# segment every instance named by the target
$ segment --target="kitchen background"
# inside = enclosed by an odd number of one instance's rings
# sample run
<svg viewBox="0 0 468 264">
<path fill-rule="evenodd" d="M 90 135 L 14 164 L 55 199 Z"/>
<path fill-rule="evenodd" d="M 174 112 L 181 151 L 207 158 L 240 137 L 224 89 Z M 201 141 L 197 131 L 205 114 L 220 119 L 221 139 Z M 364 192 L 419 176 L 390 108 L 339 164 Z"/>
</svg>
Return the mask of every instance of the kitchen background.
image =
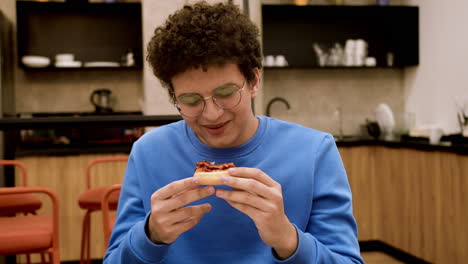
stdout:
<svg viewBox="0 0 468 264">
<path fill-rule="evenodd" d="M 403 68 L 347 69 L 265 69 L 263 77 L 263 92 L 256 101 L 256 114 L 264 114 L 268 101 L 277 96 L 285 98 L 292 107 L 288 110 L 280 102 L 271 106 L 271 116 L 291 121 L 333 133 L 338 133 L 337 108 L 341 109 L 344 134 L 359 134 L 361 124 L 368 118 L 374 120 L 374 110 L 379 103 L 385 102 L 393 109 L 398 126 L 402 124 L 403 118 L 406 112 L 414 113 L 416 126 L 429 125 L 437 125 L 444 129 L 445 134 L 458 133 L 459 129 L 456 113 L 455 101 L 462 103 L 468 100 L 468 76 L 464 70 L 468 61 L 468 36 L 462 25 L 466 25 L 468 19 L 464 14 L 468 8 L 468 1 L 456 0 L 450 2 L 431 0 L 393 0 L 390 4 L 416 5 L 420 7 L 420 66 Z M 169 102 L 165 91 L 145 64 L 143 71 L 136 70 L 115 72 L 108 70 L 97 71 L 29 72 L 17 68 L 15 72 L 16 92 L 16 111 L 20 113 L 43 112 L 75 112 L 92 111 L 93 107 L 89 102 L 89 96 L 92 91 L 99 88 L 109 88 L 113 91 L 114 111 L 143 111 L 147 114 L 176 114 L 175 110 Z M 147 43 L 155 26 L 161 23 L 169 13 L 186 3 L 186 0 L 164 1 L 143 0 L 143 44 Z M 286 4 L 292 1 L 278 0 L 249 1 L 249 8 L 252 19 L 260 24 L 261 18 L 260 5 L 264 3 L 269 4 Z M 1 9 L 11 21 L 15 21 L 15 0 L 1 0 L 0 5 Z M 372 0 L 345 0 L 344 4 L 355 5 L 374 4 Z M 310 4 L 330 4 L 335 1 L 317 0 Z M 245 1 L 237 0 L 241 6 Z"/>
<path fill-rule="evenodd" d="M 385 102 L 392 108 L 399 126 L 405 113 L 414 113 L 417 126 L 432 124 L 443 127 L 446 134 L 460 132 L 456 116 L 455 97 L 461 103 L 468 100 L 466 64 L 468 60 L 468 37 L 466 31 L 468 3 L 464 0 L 442 1 L 391 0 L 391 5 L 413 5 L 419 7 L 419 66 L 362 68 L 266 68 L 262 76 L 262 91 L 255 101 L 257 114 L 265 114 L 268 103 L 275 97 L 285 98 L 292 107 L 288 110 L 280 101 L 271 105 L 271 115 L 333 133 L 339 134 L 337 109 L 341 110 L 344 135 L 360 134 L 360 126 L 366 118 L 374 119 L 374 110 L 379 103 Z M 358 140 L 337 143 L 344 162 L 353 191 L 354 206 L 360 232 L 360 239 L 364 241 L 378 239 L 435 263 L 457 263 L 467 258 L 466 193 L 466 156 L 458 153 L 466 148 L 412 143 Z M 176 114 L 166 94 L 145 63 L 144 67 L 111 69 L 27 69 L 15 65 L 16 109 L 17 113 L 34 113 L 93 112 L 94 108 L 88 100 L 93 89 L 111 88 L 114 110 L 120 112 L 142 111 L 146 114 L 157 115 Z M 74 261 L 78 259 L 79 235 L 83 212 L 78 208 L 76 200 L 84 188 L 83 168 L 92 158 L 129 153 L 129 147 L 124 150 L 103 144 L 96 148 L 80 143 L 78 148 L 69 148 L 65 145 L 49 145 L 42 149 L 21 148 L 15 155 L 31 169 L 29 184 L 49 186 L 58 192 L 62 206 L 62 259 Z M 142 0 L 143 44 L 148 43 L 154 29 L 172 12 L 188 1 L 182 0 Z M 261 24 L 261 4 L 289 4 L 293 1 L 270 0 L 266 1 L 236 0 L 240 6 L 247 2 L 250 15 L 256 23 Z M 12 21 L 16 21 L 15 0 L 0 0 L 0 9 Z M 121 172 L 114 171 L 97 178 L 110 184 L 121 181 Z M 98 235 L 93 254 L 95 258 L 102 258 L 102 238 Z M 375 4 L 374 0 L 343 0 L 345 5 L 360 5 Z M 103 136 L 93 128 L 82 140 L 89 144 L 92 135 Z M 310 0 L 310 4 L 334 4 L 335 0 Z M 16 43 L 10 46 L 16 57 Z M 95 225 L 93 233 L 98 233 L 100 225 Z M 401 17 L 394 17 L 395 24 Z M 130 125 L 121 120 L 124 127 Z"/>
</svg>

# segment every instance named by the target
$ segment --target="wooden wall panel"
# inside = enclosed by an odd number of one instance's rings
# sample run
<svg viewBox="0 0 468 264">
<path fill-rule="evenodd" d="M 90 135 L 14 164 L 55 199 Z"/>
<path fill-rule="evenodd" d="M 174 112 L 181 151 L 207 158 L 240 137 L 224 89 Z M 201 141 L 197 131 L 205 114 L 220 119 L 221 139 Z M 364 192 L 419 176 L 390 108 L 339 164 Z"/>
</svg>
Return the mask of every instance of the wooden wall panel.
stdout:
<svg viewBox="0 0 468 264">
<path fill-rule="evenodd" d="M 353 193 L 353 202 L 361 240 L 376 239 L 380 240 L 433 263 L 464 263 L 468 257 L 468 186 L 468 156 L 458 155 L 453 153 L 436 151 L 425 151 L 403 148 L 392 148 L 380 146 L 367 146 L 362 147 L 344 147 L 340 148 Z"/>
<path fill-rule="evenodd" d="M 377 239 L 380 228 L 377 220 L 379 208 L 377 205 L 375 197 L 377 197 L 376 179 L 371 176 L 375 175 L 375 149 L 373 148 L 362 146 L 364 147 L 343 147 L 339 148 L 348 177 L 353 197 L 353 210 L 358 226 L 358 234 L 359 240 L 372 240 Z"/>
</svg>

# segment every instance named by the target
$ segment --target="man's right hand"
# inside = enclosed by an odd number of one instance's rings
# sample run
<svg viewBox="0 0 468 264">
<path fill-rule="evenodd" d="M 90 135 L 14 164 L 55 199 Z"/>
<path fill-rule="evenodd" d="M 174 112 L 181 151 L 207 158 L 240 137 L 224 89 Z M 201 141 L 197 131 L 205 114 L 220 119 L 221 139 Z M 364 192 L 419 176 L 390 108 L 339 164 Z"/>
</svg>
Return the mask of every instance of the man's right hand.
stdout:
<svg viewBox="0 0 468 264">
<path fill-rule="evenodd" d="M 173 242 L 183 233 L 194 227 L 200 220 L 203 215 L 211 210 L 211 205 L 207 203 L 199 205 L 185 206 L 191 203 L 214 194 L 215 190 L 213 186 L 199 188 L 199 180 L 194 177 L 184 179 L 173 182 L 154 192 L 151 197 L 151 213 L 148 224 L 148 234 L 150 238 L 154 243 L 159 244 L 163 243 L 168 244 Z"/>
</svg>

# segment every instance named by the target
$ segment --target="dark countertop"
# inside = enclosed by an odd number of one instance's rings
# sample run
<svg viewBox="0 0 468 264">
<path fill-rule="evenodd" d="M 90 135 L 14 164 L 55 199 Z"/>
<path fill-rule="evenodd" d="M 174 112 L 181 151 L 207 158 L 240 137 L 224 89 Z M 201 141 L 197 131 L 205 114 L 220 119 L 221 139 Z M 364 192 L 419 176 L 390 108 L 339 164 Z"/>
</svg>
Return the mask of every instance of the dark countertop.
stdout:
<svg viewBox="0 0 468 264">
<path fill-rule="evenodd" d="M 439 151 L 450 152 L 462 155 L 468 155 L 468 139 L 460 140 L 452 142 L 453 141 L 443 140 L 440 144 L 434 145 L 429 144 L 428 139 L 420 138 L 415 138 L 403 137 L 400 139 L 392 141 L 369 139 L 371 138 L 350 137 L 346 137 L 343 139 L 337 139 L 336 143 L 338 147 L 344 147 L 367 146 L 382 146 L 394 148 L 408 148 L 415 149 L 423 151 Z"/>
<path fill-rule="evenodd" d="M 42 129 L 94 127 L 98 128 L 115 127 L 134 127 L 159 126 L 171 123 L 182 119 L 179 115 L 173 115 L 149 116 L 136 113 L 113 113 L 104 115 L 90 114 L 46 116 L 37 115 L 33 117 L 26 118 L 22 117 L 10 117 L 0 118 L 0 130 L 9 131 L 19 131 L 23 129 Z M 354 136 L 347 136 L 336 141 L 338 147 L 373 146 L 382 146 L 396 148 L 410 148 L 425 151 L 441 151 L 450 152 L 462 155 L 468 155 L 468 139 L 464 138 L 456 141 L 449 141 L 443 138 L 441 144 L 437 145 L 430 145 L 427 139 L 402 137 L 401 139 L 394 141 L 375 140 L 373 139 Z M 15 156 L 50 155 L 69 155 L 89 153 L 114 153 L 118 152 L 129 153 L 133 143 L 131 142 L 126 142 L 122 143 L 108 143 L 104 144 L 88 143 L 82 143 L 73 145 L 61 144 L 39 144 L 16 147 Z"/>
<path fill-rule="evenodd" d="M 92 144 L 70 145 L 55 145 L 51 144 L 45 145 L 38 145 L 34 147 L 22 148 L 18 148 L 16 152 L 16 156 L 53 155 L 71 155 L 80 154 L 103 153 L 130 153 L 131 148 L 133 143 L 119 143 L 117 144 Z M 441 151 L 459 154 L 460 155 L 468 155 L 468 145 L 448 145 L 448 142 L 437 145 L 431 145 L 427 143 L 418 141 L 390 141 L 354 138 L 352 139 L 339 140 L 336 142 L 338 147 L 378 146 L 382 146 L 394 148 L 409 148 L 424 151 Z"/>
<path fill-rule="evenodd" d="M 52 144 L 54 143 L 23 144 L 20 139 L 20 131 L 25 130 L 46 130 L 87 131 L 89 136 L 89 131 L 96 133 L 117 128 L 131 128 L 160 126 L 181 120 L 181 115 L 143 115 L 139 112 L 118 112 L 106 113 L 84 112 L 82 113 L 44 113 L 22 114 L 17 117 L 6 117 L 0 118 L 0 131 L 4 131 L 8 141 L 8 145 L 7 156 L 12 158 L 24 156 L 43 155 L 72 155 L 90 153 L 129 153 L 131 149 L 133 142 L 126 142 L 99 144 L 94 142 L 90 142 L 86 136 L 80 140 L 79 144 Z"/>
<path fill-rule="evenodd" d="M 28 118 L 20 117 L 8 117 L 0 118 L 0 130 L 38 129 L 45 128 L 79 127 L 108 127 L 115 126 L 120 127 L 159 126 L 183 119 L 178 115 L 152 115 L 130 114 L 107 114 L 105 115 L 87 115 L 65 116 L 33 117 Z"/>
</svg>

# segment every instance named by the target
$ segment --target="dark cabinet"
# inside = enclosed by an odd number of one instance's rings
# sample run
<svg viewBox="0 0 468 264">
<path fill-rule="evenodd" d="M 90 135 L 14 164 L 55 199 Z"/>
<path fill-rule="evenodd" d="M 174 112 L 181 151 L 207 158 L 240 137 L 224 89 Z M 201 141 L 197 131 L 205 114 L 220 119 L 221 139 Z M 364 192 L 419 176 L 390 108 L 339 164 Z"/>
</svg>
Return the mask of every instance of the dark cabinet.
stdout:
<svg viewBox="0 0 468 264">
<path fill-rule="evenodd" d="M 87 62 L 113 62 L 120 63 L 125 54 L 129 52 L 133 54 L 133 68 L 142 68 L 142 15 L 140 3 L 109 3 L 65 2 L 47 2 L 17 1 L 17 38 L 19 65 L 24 68 L 29 68 L 20 61 L 23 55 L 35 55 L 48 57 L 54 66 L 54 55 L 64 53 L 73 53 L 76 61 Z M 106 63 L 101 63 L 105 69 Z M 53 65 L 47 68 L 54 68 Z"/>
<path fill-rule="evenodd" d="M 325 50 L 330 49 L 337 44 L 344 48 L 346 41 L 350 39 L 361 39 L 367 42 L 367 56 L 375 58 L 377 67 L 401 67 L 419 64 L 419 8 L 414 6 L 322 6 L 316 5 L 304 6 L 282 5 L 262 5 L 263 49 L 264 55 L 284 55 L 288 61 L 290 67 L 302 67 L 309 68 L 320 67 L 318 57 L 313 47 L 315 42 Z"/>
</svg>

